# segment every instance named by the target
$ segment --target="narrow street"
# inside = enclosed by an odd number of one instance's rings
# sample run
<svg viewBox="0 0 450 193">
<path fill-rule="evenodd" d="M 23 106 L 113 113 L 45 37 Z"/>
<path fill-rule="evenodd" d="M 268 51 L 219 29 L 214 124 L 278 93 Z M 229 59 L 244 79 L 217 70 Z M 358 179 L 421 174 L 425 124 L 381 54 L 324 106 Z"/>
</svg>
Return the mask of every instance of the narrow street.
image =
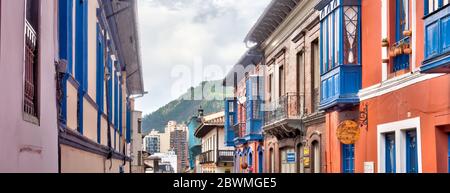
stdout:
<svg viewBox="0 0 450 193">
<path fill-rule="evenodd" d="M 148 175 L 176 174 L 172 188 L 193 188 L 204 191 L 213 186 L 256 188 L 275 188 L 284 181 L 269 175 L 294 174 L 292 180 L 301 174 L 450 173 L 450 8 L 448 0 L 160 0 L 0 0 L 0 159 L 0 173 L 138 173 Z M 228 175 L 246 174 L 250 178 L 226 178 L 212 182 L 205 173 Z M 251 178 L 255 174 L 267 174 L 268 178 Z"/>
</svg>

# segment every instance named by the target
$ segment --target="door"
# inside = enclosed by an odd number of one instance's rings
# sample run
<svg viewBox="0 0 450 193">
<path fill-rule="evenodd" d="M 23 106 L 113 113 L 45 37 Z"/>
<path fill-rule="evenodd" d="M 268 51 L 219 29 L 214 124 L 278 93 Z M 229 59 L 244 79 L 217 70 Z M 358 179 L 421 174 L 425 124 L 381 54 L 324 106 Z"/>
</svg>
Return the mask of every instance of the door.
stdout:
<svg viewBox="0 0 450 193">
<path fill-rule="evenodd" d="M 343 172 L 346 173 L 354 173 L 354 144 L 348 144 L 350 145 L 344 144 L 342 146 L 342 152 L 343 168 Z"/>
</svg>

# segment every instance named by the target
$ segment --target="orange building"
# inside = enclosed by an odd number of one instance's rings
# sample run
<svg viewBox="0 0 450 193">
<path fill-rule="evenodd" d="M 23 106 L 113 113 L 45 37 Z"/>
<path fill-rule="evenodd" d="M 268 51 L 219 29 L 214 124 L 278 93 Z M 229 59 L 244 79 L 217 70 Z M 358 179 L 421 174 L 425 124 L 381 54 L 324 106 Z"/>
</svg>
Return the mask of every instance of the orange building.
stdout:
<svg viewBox="0 0 450 193">
<path fill-rule="evenodd" d="M 344 13 L 344 18 L 339 19 L 343 22 L 333 25 L 335 18 L 331 20 L 330 29 L 344 31 L 344 43 L 337 48 L 329 48 L 327 40 L 322 38 L 322 57 L 328 48 L 338 54 L 337 58 L 344 54 L 344 64 L 337 64 L 336 69 L 346 65 L 345 60 L 350 48 L 355 48 L 348 44 L 352 37 L 360 37 L 355 39 L 360 50 L 352 54 L 350 58 L 356 56 L 361 68 L 361 79 L 355 78 L 356 82 L 361 81 L 361 88 L 357 94 L 355 105 L 351 107 L 338 101 L 334 107 L 326 106 L 327 90 L 322 98 L 322 105 L 327 112 L 327 132 L 328 136 L 327 163 L 327 172 L 392 173 L 449 172 L 450 93 L 450 81 L 449 68 L 450 64 L 449 11 L 448 1 L 436 0 L 364 0 L 358 1 L 336 0 L 323 0 L 316 8 L 321 11 L 322 37 L 326 37 L 327 31 L 325 25 L 331 14 Z M 353 144 L 343 145 L 339 139 L 338 126 L 344 120 L 352 121 L 358 124 L 359 137 L 354 138 Z M 354 76 L 350 73 L 337 76 L 344 80 L 334 84 L 337 92 L 347 91 L 350 83 L 344 79 Z M 322 74 L 322 85 L 330 83 L 326 79 L 330 75 Z M 356 24 L 354 36 L 348 36 L 353 28 L 352 24 Z M 336 25 L 343 27 L 332 28 Z M 348 9 L 354 9 L 347 13 Z"/>
</svg>

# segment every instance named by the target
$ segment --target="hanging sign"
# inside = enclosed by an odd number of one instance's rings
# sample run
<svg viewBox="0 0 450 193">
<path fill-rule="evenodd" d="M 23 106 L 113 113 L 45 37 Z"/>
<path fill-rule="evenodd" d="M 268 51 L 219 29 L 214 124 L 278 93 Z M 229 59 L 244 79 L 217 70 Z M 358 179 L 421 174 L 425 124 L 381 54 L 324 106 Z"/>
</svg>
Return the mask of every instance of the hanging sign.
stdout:
<svg viewBox="0 0 450 193">
<path fill-rule="evenodd" d="M 309 168 L 310 166 L 310 149 L 307 147 L 306 146 L 303 150 L 303 164 L 304 168 Z"/>
<path fill-rule="evenodd" d="M 360 134 L 360 129 L 358 123 L 357 123 L 354 121 L 350 120 L 346 120 L 339 124 L 339 125 L 337 129 L 337 133 L 336 134 L 339 141 L 344 144 L 353 144 L 357 141 L 359 140 Z"/>
</svg>

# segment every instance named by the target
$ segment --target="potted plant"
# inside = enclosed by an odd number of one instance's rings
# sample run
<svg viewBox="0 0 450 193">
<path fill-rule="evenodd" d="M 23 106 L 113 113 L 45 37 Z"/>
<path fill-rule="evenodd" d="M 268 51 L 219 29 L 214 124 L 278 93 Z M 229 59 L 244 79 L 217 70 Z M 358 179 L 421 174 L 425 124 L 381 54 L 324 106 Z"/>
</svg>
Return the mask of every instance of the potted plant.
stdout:
<svg viewBox="0 0 450 193">
<path fill-rule="evenodd" d="M 412 53 L 412 49 L 410 48 L 409 44 L 405 44 L 404 43 L 402 52 L 405 54 L 411 54 Z"/>
<path fill-rule="evenodd" d="M 391 47 L 389 50 L 389 56 L 392 57 L 396 57 L 395 48 L 396 47 Z"/>
<path fill-rule="evenodd" d="M 395 50 L 394 51 L 396 56 L 403 54 L 402 50 L 403 48 L 403 44 L 401 44 L 396 46 L 395 45 Z"/>
<path fill-rule="evenodd" d="M 409 37 L 413 36 L 412 35 L 412 31 L 410 30 L 405 30 L 404 32 L 403 30 L 403 35 Z"/>
<path fill-rule="evenodd" d="M 382 47 L 388 47 L 389 45 L 389 43 L 387 38 L 384 38 L 382 41 Z"/>
</svg>

